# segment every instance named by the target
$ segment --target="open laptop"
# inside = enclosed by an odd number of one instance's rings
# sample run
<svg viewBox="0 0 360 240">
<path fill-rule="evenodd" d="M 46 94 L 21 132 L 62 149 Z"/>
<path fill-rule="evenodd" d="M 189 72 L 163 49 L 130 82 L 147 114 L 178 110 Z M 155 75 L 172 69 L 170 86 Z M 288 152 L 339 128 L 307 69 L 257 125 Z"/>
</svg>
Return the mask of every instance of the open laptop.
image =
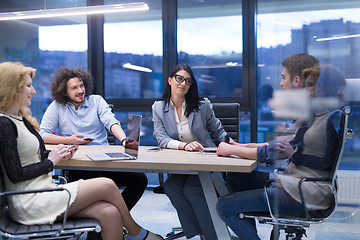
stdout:
<svg viewBox="0 0 360 240">
<path fill-rule="evenodd" d="M 137 159 L 139 146 L 140 144 L 140 138 L 141 124 L 142 116 L 138 115 L 129 114 L 128 116 L 126 134 L 126 139 L 125 152 L 115 152 L 93 153 L 88 153 L 87 156 L 94 161 L 98 161 L 119 160 L 128 160 Z"/>
</svg>

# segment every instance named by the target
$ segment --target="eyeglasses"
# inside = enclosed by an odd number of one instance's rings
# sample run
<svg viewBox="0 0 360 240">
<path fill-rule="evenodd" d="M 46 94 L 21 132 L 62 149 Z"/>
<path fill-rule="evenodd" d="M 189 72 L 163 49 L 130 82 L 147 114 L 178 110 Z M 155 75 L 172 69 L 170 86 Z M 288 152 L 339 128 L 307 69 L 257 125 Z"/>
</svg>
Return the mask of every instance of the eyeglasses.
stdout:
<svg viewBox="0 0 360 240">
<path fill-rule="evenodd" d="M 183 76 L 179 75 L 174 75 L 175 79 L 178 83 L 183 83 L 185 80 L 185 84 L 189 86 L 191 86 L 193 82 L 192 78 L 184 78 Z"/>
</svg>

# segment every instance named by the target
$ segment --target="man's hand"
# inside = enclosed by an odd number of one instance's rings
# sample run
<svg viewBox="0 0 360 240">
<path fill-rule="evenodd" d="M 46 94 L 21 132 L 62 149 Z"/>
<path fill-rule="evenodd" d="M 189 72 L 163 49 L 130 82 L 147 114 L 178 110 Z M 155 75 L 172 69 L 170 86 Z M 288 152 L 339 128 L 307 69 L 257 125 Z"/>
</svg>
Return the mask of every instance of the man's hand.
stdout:
<svg viewBox="0 0 360 240">
<path fill-rule="evenodd" d="M 67 137 L 70 139 L 70 143 L 76 145 L 82 145 L 87 144 L 92 142 L 92 140 L 86 140 L 82 139 L 85 137 L 83 135 L 79 134 L 75 134 L 70 137 Z"/>
<path fill-rule="evenodd" d="M 291 159 L 295 151 L 291 144 L 288 141 L 284 140 L 277 140 L 275 144 L 275 150 L 285 154 L 287 157 Z"/>
<path fill-rule="evenodd" d="M 134 149 L 138 149 L 138 144 L 139 144 L 134 138 L 130 138 L 125 141 L 125 145 L 127 148 Z"/>
</svg>

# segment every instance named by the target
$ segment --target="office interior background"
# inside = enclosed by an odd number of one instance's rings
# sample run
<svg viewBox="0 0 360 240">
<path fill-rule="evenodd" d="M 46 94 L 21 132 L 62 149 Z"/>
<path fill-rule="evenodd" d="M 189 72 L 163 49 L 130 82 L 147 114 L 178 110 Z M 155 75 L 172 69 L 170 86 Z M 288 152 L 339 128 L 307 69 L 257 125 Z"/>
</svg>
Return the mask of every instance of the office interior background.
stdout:
<svg viewBox="0 0 360 240">
<path fill-rule="evenodd" d="M 18 61 L 37 69 L 37 74 L 33 82 L 37 93 L 33 98 L 31 108 L 34 116 L 40 121 L 44 112 L 51 101 L 50 87 L 53 76 L 59 66 L 74 67 L 82 67 L 89 70 L 94 78 L 95 88 L 94 93 L 102 95 L 109 103 L 114 104 L 114 112 L 125 130 L 128 112 L 143 115 L 141 145 L 157 145 L 156 141 L 152 134 L 151 105 L 161 95 L 170 70 L 176 63 L 186 63 L 192 67 L 199 85 L 200 95 L 209 97 L 212 102 L 239 102 L 241 107 L 241 124 L 240 142 L 263 142 L 274 138 L 286 128 L 292 119 L 277 119 L 267 103 L 273 92 L 280 89 L 282 61 L 293 53 L 306 53 L 317 57 L 321 64 L 330 64 L 340 68 L 346 79 L 345 100 L 353 109 L 349 124 L 355 133 L 355 138 L 348 140 L 340 167 L 339 176 L 340 187 L 339 204 L 359 205 L 360 201 L 360 67 L 360 2 L 356 0 L 214 0 L 147 0 L 150 10 L 143 12 L 115 13 L 101 15 L 79 16 L 24 20 L 0 21 L 0 61 Z M 0 4 L 0 12 L 8 12 L 43 9 L 60 8 L 79 6 L 139 2 L 135 0 L 2 0 Z"/>
</svg>

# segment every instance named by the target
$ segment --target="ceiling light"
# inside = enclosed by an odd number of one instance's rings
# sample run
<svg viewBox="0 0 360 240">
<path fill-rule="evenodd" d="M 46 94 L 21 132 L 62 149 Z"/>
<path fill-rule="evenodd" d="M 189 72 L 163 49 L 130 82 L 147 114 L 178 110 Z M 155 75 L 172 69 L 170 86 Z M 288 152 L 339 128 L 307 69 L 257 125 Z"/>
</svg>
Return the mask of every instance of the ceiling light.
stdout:
<svg viewBox="0 0 360 240">
<path fill-rule="evenodd" d="M 63 8 L 58 9 L 54 9 L 34 10 L 28 11 L 8 12 L 0 13 L 0 21 L 15 20 L 27 19 L 44 18 L 57 17 L 68 16 L 83 15 L 98 14 L 113 13 L 150 10 L 148 4 L 144 2 L 139 2 L 135 3 L 119 4 L 109 5 L 87 6 L 83 7 Z"/>
<path fill-rule="evenodd" d="M 338 36 L 331 37 L 325 38 L 319 38 L 315 40 L 319 42 L 323 41 L 327 41 L 334 40 L 344 39 L 353 38 L 360 37 L 360 34 L 356 34 L 354 35 Z"/>
<path fill-rule="evenodd" d="M 138 71 L 146 72 L 150 72 L 149 73 L 153 71 L 149 68 L 139 66 L 128 63 L 127 63 L 122 66 L 125 68 L 130 69 Z"/>
</svg>

